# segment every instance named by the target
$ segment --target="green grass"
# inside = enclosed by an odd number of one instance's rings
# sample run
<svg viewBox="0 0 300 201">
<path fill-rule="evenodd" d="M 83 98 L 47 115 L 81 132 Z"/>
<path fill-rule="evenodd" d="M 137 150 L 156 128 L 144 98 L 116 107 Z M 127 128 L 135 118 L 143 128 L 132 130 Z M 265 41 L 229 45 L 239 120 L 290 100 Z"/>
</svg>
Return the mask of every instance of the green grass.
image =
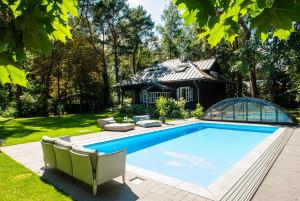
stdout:
<svg viewBox="0 0 300 201">
<path fill-rule="evenodd" d="M 288 110 L 292 115 L 296 117 L 296 118 L 300 123 L 300 108 L 295 108 L 291 109 L 288 109 Z"/>
<path fill-rule="evenodd" d="M 11 201 L 68 201 L 72 199 L 66 195 L 60 192 L 52 186 L 42 181 L 39 176 L 35 174 L 21 165 L 10 158 L 6 155 L 0 152 L 0 162 L 1 166 L 0 171 L 0 200 Z"/>
<path fill-rule="evenodd" d="M 90 133 L 99 132 L 100 129 L 95 121 L 99 118 L 103 118 L 113 116 L 115 117 L 116 121 L 120 122 L 123 118 L 123 116 L 117 113 L 103 113 L 99 114 L 78 114 L 74 115 L 54 116 L 47 117 L 25 118 L 20 118 L 10 119 L 0 122 L 0 139 L 5 139 L 5 145 L 17 144 L 35 141 L 39 141 L 42 136 L 47 135 L 51 137 L 68 136 L 73 136 L 85 134 Z"/>
</svg>

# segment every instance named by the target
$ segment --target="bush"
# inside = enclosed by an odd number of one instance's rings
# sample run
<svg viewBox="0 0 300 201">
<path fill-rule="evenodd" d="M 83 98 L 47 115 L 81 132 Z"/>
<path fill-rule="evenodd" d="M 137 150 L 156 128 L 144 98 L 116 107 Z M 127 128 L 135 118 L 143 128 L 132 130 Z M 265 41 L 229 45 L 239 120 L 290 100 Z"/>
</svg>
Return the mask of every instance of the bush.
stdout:
<svg viewBox="0 0 300 201">
<path fill-rule="evenodd" d="M 9 106 L 1 113 L 2 118 L 3 117 L 7 117 L 5 118 L 12 117 L 16 117 L 17 115 L 17 109 L 15 107 Z"/>
<path fill-rule="evenodd" d="M 20 100 L 22 105 L 21 104 L 21 108 L 20 115 L 22 116 L 26 116 L 26 117 L 35 115 L 38 107 L 37 102 L 38 102 L 38 98 L 37 97 L 30 94 L 26 92 L 24 94 L 20 96 Z"/>
<path fill-rule="evenodd" d="M 203 108 L 199 102 L 196 106 L 196 109 L 192 112 L 192 116 L 199 119 L 204 115 Z"/>
<path fill-rule="evenodd" d="M 167 106 L 168 110 L 167 116 L 171 118 L 187 118 L 189 117 L 189 113 L 185 110 L 186 101 L 182 98 L 181 98 L 177 101 L 173 99 L 169 99 L 167 102 Z"/>
<path fill-rule="evenodd" d="M 157 113 L 155 107 L 151 105 L 147 106 L 142 104 L 134 104 L 130 105 L 127 105 L 119 106 L 117 110 L 117 111 L 122 114 L 133 115 L 137 115 L 150 114 L 152 116 L 157 116 Z"/>
<path fill-rule="evenodd" d="M 156 107 L 158 112 L 160 116 L 161 117 L 165 117 L 167 114 L 167 99 L 164 97 L 162 96 L 158 98 L 156 102 Z"/>
</svg>

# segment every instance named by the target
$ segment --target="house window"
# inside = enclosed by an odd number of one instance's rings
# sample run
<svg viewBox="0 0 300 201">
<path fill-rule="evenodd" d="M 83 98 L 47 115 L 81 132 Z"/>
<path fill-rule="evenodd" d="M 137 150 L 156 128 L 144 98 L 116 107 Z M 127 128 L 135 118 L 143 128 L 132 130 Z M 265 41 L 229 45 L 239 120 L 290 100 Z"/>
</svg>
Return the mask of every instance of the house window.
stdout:
<svg viewBox="0 0 300 201">
<path fill-rule="evenodd" d="M 148 94 L 147 90 L 143 90 L 142 92 L 141 90 L 140 97 L 140 102 L 143 103 L 147 103 L 148 95 Z"/>
<path fill-rule="evenodd" d="M 152 103 L 152 104 L 156 103 L 156 100 L 161 96 L 162 96 L 168 99 L 169 98 L 171 98 L 171 92 L 148 92 L 147 90 L 143 90 L 140 94 L 140 102 L 145 103 Z"/>
<path fill-rule="evenodd" d="M 183 98 L 187 101 L 185 102 L 189 102 L 193 101 L 193 88 L 189 87 L 179 87 L 181 88 L 177 88 L 176 93 L 177 91 L 177 99 Z"/>
</svg>

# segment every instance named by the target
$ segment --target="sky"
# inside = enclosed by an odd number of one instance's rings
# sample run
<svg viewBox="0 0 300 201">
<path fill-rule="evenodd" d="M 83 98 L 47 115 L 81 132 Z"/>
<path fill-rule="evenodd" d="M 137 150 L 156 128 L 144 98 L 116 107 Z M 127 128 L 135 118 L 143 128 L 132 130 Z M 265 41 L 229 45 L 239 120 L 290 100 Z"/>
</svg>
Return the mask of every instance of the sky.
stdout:
<svg viewBox="0 0 300 201">
<path fill-rule="evenodd" d="M 161 24 L 161 15 L 163 11 L 166 6 L 171 1 L 167 0 L 128 0 L 128 2 L 131 7 L 135 7 L 139 5 L 142 5 L 147 12 L 149 14 L 150 14 L 152 19 L 155 23 L 155 25 Z"/>
</svg>

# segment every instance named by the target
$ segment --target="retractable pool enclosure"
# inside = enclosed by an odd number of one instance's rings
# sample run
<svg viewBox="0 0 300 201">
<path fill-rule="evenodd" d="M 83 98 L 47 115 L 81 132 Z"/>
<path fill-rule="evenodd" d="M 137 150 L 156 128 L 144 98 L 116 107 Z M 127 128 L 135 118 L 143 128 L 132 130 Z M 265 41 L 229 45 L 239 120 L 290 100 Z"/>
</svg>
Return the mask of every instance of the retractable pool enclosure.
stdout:
<svg viewBox="0 0 300 201">
<path fill-rule="evenodd" d="M 296 118 L 289 114 L 286 110 L 279 106 L 271 102 L 264 100 L 256 98 L 250 98 L 246 97 L 244 98 L 234 98 L 226 99 L 215 104 L 208 109 L 205 113 L 202 119 L 205 120 L 233 121 L 240 122 L 252 122 L 259 123 L 280 124 L 299 124 Z"/>
</svg>

